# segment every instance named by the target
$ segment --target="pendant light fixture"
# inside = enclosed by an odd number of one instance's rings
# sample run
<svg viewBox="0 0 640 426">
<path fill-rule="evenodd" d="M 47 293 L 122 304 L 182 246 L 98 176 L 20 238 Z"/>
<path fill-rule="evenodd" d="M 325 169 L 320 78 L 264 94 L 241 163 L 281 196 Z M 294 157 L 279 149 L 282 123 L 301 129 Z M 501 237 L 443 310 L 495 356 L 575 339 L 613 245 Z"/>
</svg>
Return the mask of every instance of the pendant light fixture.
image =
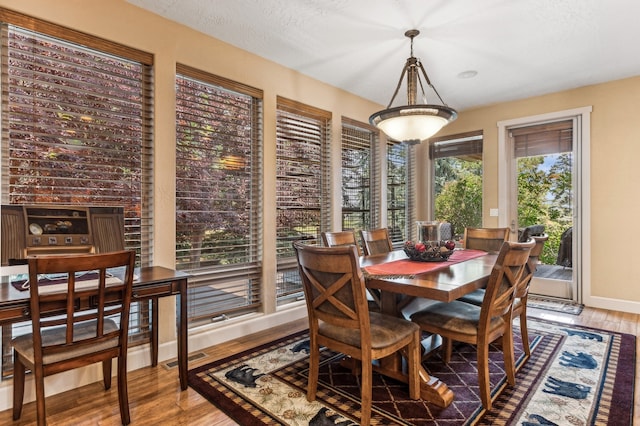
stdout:
<svg viewBox="0 0 640 426">
<path fill-rule="evenodd" d="M 420 32 L 415 29 L 405 32 L 405 36 L 411 39 L 411 55 L 407 60 L 392 98 L 386 109 L 371 115 L 369 119 L 370 123 L 380 129 L 391 139 L 411 144 L 419 143 L 429 138 L 438 132 L 446 125 L 457 118 L 457 112 L 446 105 L 435 88 L 431 83 L 421 62 L 413 54 L 413 40 Z M 405 74 L 407 75 L 407 105 L 398 107 L 391 107 L 400 88 Z M 426 83 L 436 94 L 442 105 L 426 104 L 426 97 L 423 84 L 419 74 L 420 70 Z M 418 86 L 420 86 L 425 104 L 416 103 Z"/>
</svg>

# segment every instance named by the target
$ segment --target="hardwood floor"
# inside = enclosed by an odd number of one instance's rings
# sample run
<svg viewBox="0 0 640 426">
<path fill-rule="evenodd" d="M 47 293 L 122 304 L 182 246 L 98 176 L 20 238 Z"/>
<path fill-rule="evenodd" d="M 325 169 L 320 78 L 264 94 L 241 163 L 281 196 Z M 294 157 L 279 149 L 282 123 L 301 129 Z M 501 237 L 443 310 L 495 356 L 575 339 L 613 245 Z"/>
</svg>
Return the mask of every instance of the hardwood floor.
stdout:
<svg viewBox="0 0 640 426">
<path fill-rule="evenodd" d="M 129 373 L 129 397 L 132 425 L 187 425 L 230 426 L 236 423 L 190 388 L 181 392 L 176 369 L 167 369 L 164 364 L 153 368 L 143 368 Z M 114 382 L 111 390 L 105 392 L 100 382 L 46 398 L 48 425 L 120 425 L 116 386 Z M 618 331 L 640 336 L 640 315 L 589 308 L 585 308 L 580 316 L 554 313 L 554 312 L 530 309 L 531 316 L 574 324 Z M 264 332 L 247 336 L 201 351 L 208 356 L 189 362 L 192 368 L 269 341 L 280 335 L 284 335 L 307 328 L 307 320 L 300 320 Z M 25 404 L 22 417 L 19 421 L 12 421 L 11 410 L 0 412 L 0 425 L 35 425 L 35 403 Z M 640 425 L 640 409 L 636 409 L 633 425 Z M 635 391 L 635 406 L 640 407 L 640 392 Z M 635 379 L 638 384 L 640 377 L 636 366 Z M 636 353 L 640 348 L 640 339 L 636 340 Z"/>
</svg>

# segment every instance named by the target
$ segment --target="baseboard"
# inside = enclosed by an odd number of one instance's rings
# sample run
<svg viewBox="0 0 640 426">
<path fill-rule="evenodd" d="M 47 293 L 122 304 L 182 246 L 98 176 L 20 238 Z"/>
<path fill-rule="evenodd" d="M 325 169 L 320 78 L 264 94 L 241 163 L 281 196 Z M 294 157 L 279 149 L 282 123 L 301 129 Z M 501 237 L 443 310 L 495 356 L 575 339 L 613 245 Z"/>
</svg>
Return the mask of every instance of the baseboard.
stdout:
<svg viewBox="0 0 640 426">
<path fill-rule="evenodd" d="M 585 306 L 590 307 L 611 310 L 632 313 L 636 314 L 640 314 L 640 302 L 624 300 L 593 296 L 585 296 L 584 301 Z"/>
</svg>

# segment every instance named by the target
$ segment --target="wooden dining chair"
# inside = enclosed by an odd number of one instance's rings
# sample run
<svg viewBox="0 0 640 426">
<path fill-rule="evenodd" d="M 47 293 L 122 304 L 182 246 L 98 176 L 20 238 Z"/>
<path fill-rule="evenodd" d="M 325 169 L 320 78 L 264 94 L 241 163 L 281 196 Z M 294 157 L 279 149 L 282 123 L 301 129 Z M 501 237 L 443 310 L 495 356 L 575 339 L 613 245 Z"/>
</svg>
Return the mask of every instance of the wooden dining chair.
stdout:
<svg viewBox="0 0 640 426">
<path fill-rule="evenodd" d="M 539 258 L 543 250 L 545 243 L 549 237 L 546 233 L 542 235 L 530 237 L 535 241 L 535 246 L 531 249 L 528 260 L 525 273 L 516 290 L 513 308 L 513 317 L 519 317 L 521 337 L 524 352 L 527 360 L 530 356 L 531 352 L 528 335 L 527 316 L 527 306 L 530 284 L 539 262 Z M 485 289 L 479 289 L 458 299 L 459 300 L 479 306 L 481 306 L 486 293 Z"/>
<path fill-rule="evenodd" d="M 420 363 L 420 330 L 416 324 L 397 317 L 369 311 L 365 294 L 365 285 L 356 249 L 353 245 L 330 248 L 305 245 L 301 242 L 294 242 L 300 275 L 302 279 L 309 320 L 310 352 L 307 397 L 309 401 L 315 400 L 317 389 L 319 369 L 319 353 L 321 345 L 361 361 L 361 425 L 368 425 L 370 421 L 372 400 L 372 360 L 386 357 L 400 351 L 407 358 L 409 393 L 412 399 L 420 399 L 419 369 Z"/>
<path fill-rule="evenodd" d="M 386 253 L 393 251 L 393 247 L 388 230 L 386 227 L 372 230 L 361 230 L 359 231 L 365 256 Z"/>
<path fill-rule="evenodd" d="M 442 336 L 443 357 L 444 363 L 450 363 L 453 341 L 465 342 L 476 346 L 479 389 L 482 403 L 487 410 L 492 407 L 489 376 L 489 343 L 502 336 L 502 348 L 506 373 L 509 384 L 515 385 L 515 365 L 513 349 L 512 318 L 512 311 L 516 288 L 525 274 L 529 254 L 535 243 L 531 241 L 526 243 L 504 242 L 499 253 L 489 279 L 482 305 L 478 306 L 457 300 L 448 303 L 439 302 L 411 315 L 411 320 L 418 324 L 422 330 Z"/>
<path fill-rule="evenodd" d="M 19 419 L 22 411 L 26 369 L 30 369 L 34 376 L 38 425 L 46 425 L 44 378 L 50 375 L 96 363 L 102 361 L 103 381 L 105 389 L 110 389 L 112 358 L 118 358 L 117 380 L 121 422 L 125 425 L 130 423 L 127 387 L 127 349 L 129 316 L 135 257 L 135 251 L 120 251 L 100 254 L 43 256 L 29 258 L 30 311 L 32 320 L 32 333 L 13 338 L 14 359 L 13 420 Z M 46 284 L 53 279 L 57 284 Z M 48 281 L 43 283 L 42 277 Z"/>
<path fill-rule="evenodd" d="M 475 249 L 490 252 L 499 252 L 504 242 L 508 241 L 510 229 L 508 228 L 465 228 L 463 240 L 463 247 L 467 249 Z"/>
<path fill-rule="evenodd" d="M 322 231 L 321 236 L 323 243 L 326 247 L 333 247 L 349 245 L 355 245 L 357 249 L 358 256 L 362 256 L 362 252 L 357 240 L 355 231 L 351 230 L 347 230 L 345 231 L 323 232 Z"/>
</svg>

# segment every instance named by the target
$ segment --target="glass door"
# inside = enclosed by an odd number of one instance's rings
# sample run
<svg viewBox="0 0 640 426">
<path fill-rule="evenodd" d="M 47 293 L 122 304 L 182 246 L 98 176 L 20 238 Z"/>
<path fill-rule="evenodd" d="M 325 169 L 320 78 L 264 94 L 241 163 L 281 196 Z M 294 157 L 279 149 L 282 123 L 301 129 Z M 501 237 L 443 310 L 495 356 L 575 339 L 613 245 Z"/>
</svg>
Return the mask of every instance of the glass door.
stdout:
<svg viewBox="0 0 640 426">
<path fill-rule="evenodd" d="M 511 227 L 514 239 L 521 236 L 525 228 L 534 225 L 542 225 L 549 238 L 546 243 L 536 272 L 532 281 L 530 293 L 574 300 L 576 299 L 576 276 L 575 272 L 577 259 L 573 234 L 576 216 L 575 183 L 575 138 L 574 131 L 576 119 L 566 119 L 561 121 L 531 125 L 509 129 L 509 144 L 513 149 L 512 166 Z"/>
</svg>

